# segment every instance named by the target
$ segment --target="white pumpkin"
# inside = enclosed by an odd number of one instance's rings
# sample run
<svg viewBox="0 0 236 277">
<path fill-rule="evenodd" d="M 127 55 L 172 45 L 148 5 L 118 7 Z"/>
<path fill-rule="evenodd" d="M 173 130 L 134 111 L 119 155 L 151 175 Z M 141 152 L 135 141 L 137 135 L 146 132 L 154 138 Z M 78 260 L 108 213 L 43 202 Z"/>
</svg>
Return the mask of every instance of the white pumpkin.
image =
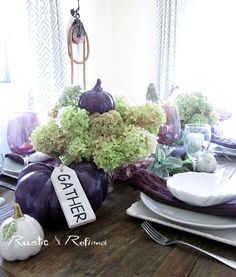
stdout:
<svg viewBox="0 0 236 277">
<path fill-rule="evenodd" d="M 32 217 L 28 215 L 22 213 L 19 204 L 16 203 L 13 205 L 14 209 L 14 216 L 5 220 L 0 227 L 0 253 L 3 258 L 9 261 L 20 260 L 24 260 L 33 255 L 37 254 L 40 250 L 43 244 L 44 237 L 44 233 L 42 228 L 38 221 L 37 221 Z"/>
<path fill-rule="evenodd" d="M 217 167 L 217 162 L 213 154 L 209 153 L 207 153 L 201 157 L 198 161 L 196 167 L 196 171 L 200 172 L 204 172 L 211 173 L 215 171 Z"/>
</svg>

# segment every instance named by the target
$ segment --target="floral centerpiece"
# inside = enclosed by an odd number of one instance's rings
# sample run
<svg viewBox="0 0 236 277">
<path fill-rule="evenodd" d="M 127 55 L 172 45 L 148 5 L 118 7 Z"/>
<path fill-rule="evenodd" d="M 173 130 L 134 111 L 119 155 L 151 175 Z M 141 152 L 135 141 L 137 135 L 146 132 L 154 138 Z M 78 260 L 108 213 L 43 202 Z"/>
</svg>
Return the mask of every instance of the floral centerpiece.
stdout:
<svg viewBox="0 0 236 277">
<path fill-rule="evenodd" d="M 73 170 L 77 176 L 94 212 L 98 209 L 106 197 L 107 193 L 109 180 L 108 176 L 114 176 L 114 169 L 127 165 L 146 158 L 156 150 L 156 135 L 160 126 L 165 120 L 164 110 L 156 104 L 148 104 L 132 107 L 122 96 L 114 99 L 112 95 L 102 90 L 100 79 L 96 85 L 92 90 L 82 93 L 79 88 L 68 88 L 63 92 L 55 106 L 47 123 L 36 128 L 31 135 L 31 139 L 34 149 L 55 157 L 57 161 L 69 166 L 65 170 Z M 21 205 L 23 212 L 36 218 L 43 226 L 56 227 L 64 226 L 66 221 L 52 183 L 53 165 L 44 163 L 32 163 L 23 169 L 19 176 L 15 194 L 16 201 Z"/>
<path fill-rule="evenodd" d="M 148 103 L 138 106 L 132 106 L 122 97 L 117 97 L 111 100 L 115 102 L 114 108 L 104 112 L 92 112 L 78 106 L 75 101 L 69 101 L 68 98 L 74 99 L 74 95 L 70 92 L 66 97 L 64 93 L 62 97 L 68 101 L 59 100 L 59 105 L 57 104 L 58 111 L 53 113 L 55 115 L 46 124 L 39 127 L 32 133 L 31 138 L 34 148 L 39 151 L 52 155 L 57 155 L 66 164 L 73 162 L 79 162 L 83 160 L 94 161 L 98 167 L 103 169 L 107 172 L 112 170 L 122 165 L 132 163 L 138 160 L 143 160 L 156 150 L 156 135 L 160 126 L 165 120 L 165 115 L 163 109 L 155 103 Z M 98 89 L 103 93 L 98 83 L 92 91 Z M 91 93 L 89 100 L 91 103 L 95 96 Z M 104 102 L 100 104 L 98 99 L 95 100 L 98 105 L 103 106 Z"/>
</svg>

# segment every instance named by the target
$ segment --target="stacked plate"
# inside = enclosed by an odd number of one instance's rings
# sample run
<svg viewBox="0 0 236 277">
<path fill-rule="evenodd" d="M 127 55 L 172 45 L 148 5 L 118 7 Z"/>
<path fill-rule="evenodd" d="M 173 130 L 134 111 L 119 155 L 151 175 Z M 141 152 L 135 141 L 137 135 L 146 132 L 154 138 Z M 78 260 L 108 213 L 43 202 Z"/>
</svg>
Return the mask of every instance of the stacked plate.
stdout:
<svg viewBox="0 0 236 277">
<path fill-rule="evenodd" d="M 217 154 L 222 154 L 226 156 L 233 157 L 231 158 L 236 158 L 236 142 L 225 138 L 220 138 L 217 136 L 213 134 L 212 137 L 211 141 L 213 145 L 214 149 L 214 152 Z"/>
<path fill-rule="evenodd" d="M 24 165 L 13 160 L 9 158 L 5 158 L 4 161 L 2 172 L 2 174 L 13 178 L 16 179 L 17 179 L 19 174 L 23 168 L 24 166 Z"/>
<path fill-rule="evenodd" d="M 221 230 L 233 228 L 236 228 L 236 218 L 226 217 L 221 217 L 204 214 L 194 212 L 190 211 L 169 206 L 152 199 L 145 194 L 141 192 L 140 196 L 142 203 L 155 214 L 173 222 L 186 226 L 210 230 Z"/>
<path fill-rule="evenodd" d="M 236 231 L 235 233 L 236 224 L 235 220 L 223 221 L 221 217 L 206 216 L 209 221 L 207 223 L 206 218 L 204 215 L 196 213 L 191 213 L 192 218 L 190 217 L 184 218 L 185 214 L 182 210 L 178 209 L 156 202 L 153 207 L 148 198 L 144 199 L 145 195 L 143 198 L 147 206 L 140 200 L 134 203 L 127 209 L 126 213 L 130 216 L 144 220 L 150 221 L 155 223 L 179 230 L 200 236 L 224 243 L 232 246 L 236 246 Z M 151 207 L 151 204 L 153 209 L 155 206 L 155 212 L 154 212 L 146 206 Z M 191 215 L 187 211 L 188 216 Z M 166 219 L 168 215 L 169 219 Z"/>
<path fill-rule="evenodd" d="M 13 178 L 18 180 L 18 176 L 24 166 L 24 158 L 21 156 L 17 154 L 9 153 L 10 154 L 6 154 L 6 156 L 4 159 L 2 174 Z M 50 156 L 43 153 L 37 151 L 29 156 L 28 157 L 28 161 L 29 163 L 44 162 L 48 162 L 53 160 L 54 159 Z"/>
<path fill-rule="evenodd" d="M 147 195 L 141 191 L 140 196 L 140 200 L 134 203 L 133 203 L 131 207 L 127 209 L 127 214 L 131 216 L 150 221 L 163 225 L 184 231 L 195 234 L 215 240 L 235 246 L 236 246 L 236 234 L 235 230 L 236 226 L 236 217 L 230 216 L 220 216 L 210 215 L 205 213 L 195 212 L 185 209 L 181 208 L 177 208 L 173 206 L 165 204 L 151 198 Z M 212 198 L 218 201 L 218 196 L 223 197 L 221 194 L 220 189 L 216 190 L 216 194 L 212 193 L 207 189 L 204 191 L 207 193 L 202 192 L 202 188 L 197 192 L 202 198 L 210 192 Z M 223 186 L 225 187 L 229 186 L 228 192 L 232 193 L 232 185 L 224 183 Z M 214 186 L 219 186 L 215 182 Z M 236 189 L 236 182 L 235 187 Z"/>
<path fill-rule="evenodd" d="M 236 149 L 234 149 L 224 146 L 217 145 L 214 149 L 214 153 L 216 154 L 220 154 L 234 158 L 236 158 Z"/>
</svg>

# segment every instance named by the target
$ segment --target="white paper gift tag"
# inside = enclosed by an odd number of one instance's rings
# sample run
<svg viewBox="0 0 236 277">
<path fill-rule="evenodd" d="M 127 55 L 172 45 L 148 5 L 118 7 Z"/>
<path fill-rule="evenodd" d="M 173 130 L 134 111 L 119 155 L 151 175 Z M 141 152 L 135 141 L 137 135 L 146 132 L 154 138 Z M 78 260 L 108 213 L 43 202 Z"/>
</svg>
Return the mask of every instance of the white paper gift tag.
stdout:
<svg viewBox="0 0 236 277">
<path fill-rule="evenodd" d="M 56 193 L 64 214 L 69 228 L 73 228 L 96 220 L 96 216 L 89 202 L 81 184 L 74 170 L 64 165 L 60 167 L 55 167 L 55 168 L 51 175 L 51 180 L 53 184 Z"/>
</svg>

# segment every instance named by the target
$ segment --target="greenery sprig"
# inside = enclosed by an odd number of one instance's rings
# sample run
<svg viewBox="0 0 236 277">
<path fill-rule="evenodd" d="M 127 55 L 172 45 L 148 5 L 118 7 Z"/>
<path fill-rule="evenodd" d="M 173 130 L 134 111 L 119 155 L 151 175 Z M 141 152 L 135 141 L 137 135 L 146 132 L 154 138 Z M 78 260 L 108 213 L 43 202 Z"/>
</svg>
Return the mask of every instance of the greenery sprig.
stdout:
<svg viewBox="0 0 236 277">
<path fill-rule="evenodd" d="M 166 178 L 175 174 L 183 172 L 191 171 L 192 169 L 192 162 L 189 158 L 185 158 L 183 159 L 179 157 L 175 157 L 171 155 L 174 149 L 173 147 L 163 146 L 159 145 L 156 150 L 155 155 L 154 153 L 154 158 L 149 167 L 148 166 L 148 171 L 152 172 L 161 177 Z"/>
</svg>

